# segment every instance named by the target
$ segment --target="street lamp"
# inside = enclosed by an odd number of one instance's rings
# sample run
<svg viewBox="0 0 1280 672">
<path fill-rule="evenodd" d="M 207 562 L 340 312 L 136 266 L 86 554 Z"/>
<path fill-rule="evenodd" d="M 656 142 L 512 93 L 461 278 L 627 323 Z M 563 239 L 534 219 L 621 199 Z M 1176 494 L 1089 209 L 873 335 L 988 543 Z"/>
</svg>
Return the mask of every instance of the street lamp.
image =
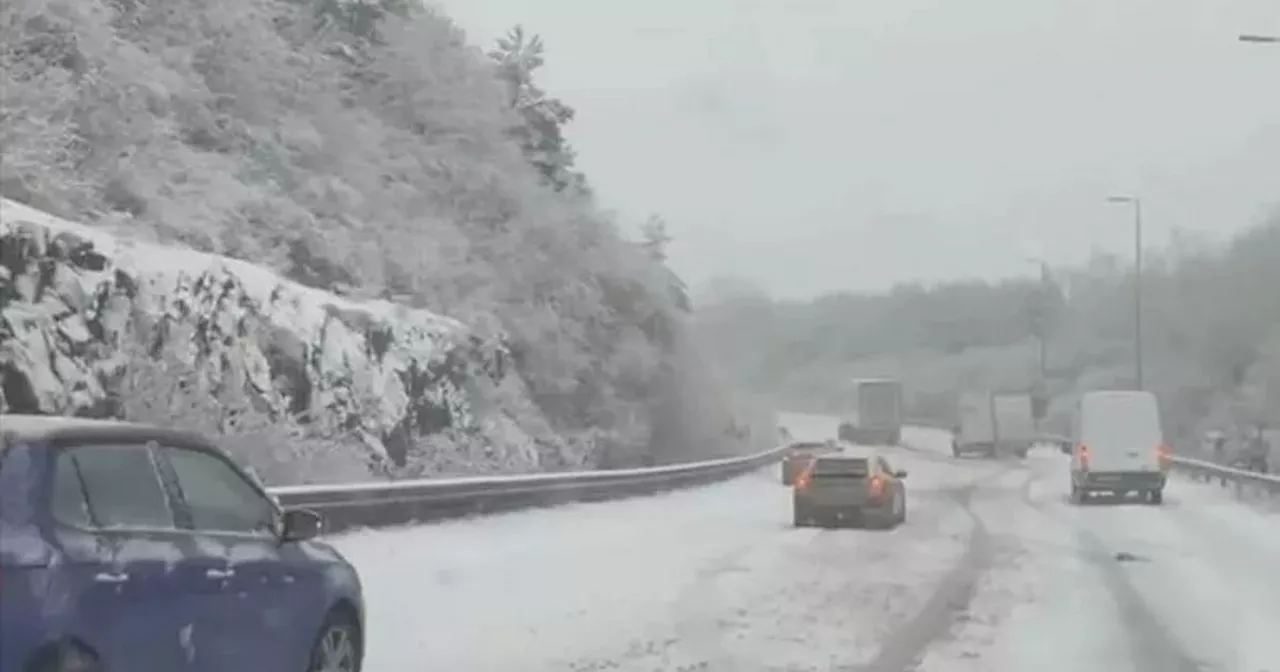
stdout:
<svg viewBox="0 0 1280 672">
<path fill-rule="evenodd" d="M 1142 282 L 1143 260 L 1142 206 L 1140 198 L 1133 196 L 1112 196 L 1107 198 L 1108 203 L 1128 205 L 1132 206 L 1134 218 L 1134 347 L 1136 386 L 1138 390 L 1144 389 L 1143 358 Z"/>
<path fill-rule="evenodd" d="M 1039 305 L 1037 315 L 1040 323 L 1036 325 L 1038 344 L 1038 373 L 1041 387 L 1046 385 L 1047 369 L 1048 309 L 1048 297 L 1050 278 L 1050 271 L 1047 262 L 1037 257 L 1026 257 L 1025 260 L 1029 263 L 1035 264 L 1040 270 L 1040 287 L 1037 299 Z"/>
<path fill-rule="evenodd" d="M 1280 44 L 1280 36 L 1272 36 L 1248 34 L 1243 34 L 1238 37 L 1239 42 L 1251 43 L 1274 44 Z"/>
</svg>

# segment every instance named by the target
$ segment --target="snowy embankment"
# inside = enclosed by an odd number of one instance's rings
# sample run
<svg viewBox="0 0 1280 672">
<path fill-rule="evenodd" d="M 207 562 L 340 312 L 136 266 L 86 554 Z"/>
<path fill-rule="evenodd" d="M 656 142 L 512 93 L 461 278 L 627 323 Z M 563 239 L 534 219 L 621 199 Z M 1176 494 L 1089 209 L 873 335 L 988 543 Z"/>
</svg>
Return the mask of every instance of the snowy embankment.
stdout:
<svg viewBox="0 0 1280 672">
<path fill-rule="evenodd" d="M 237 372 L 256 409 L 276 417 L 324 417 L 360 440 L 372 460 L 403 464 L 417 437 L 432 434 L 469 437 L 482 446 L 480 459 L 513 471 L 537 470 L 557 441 L 540 430 L 536 441 L 511 419 L 516 414 L 500 407 L 478 412 L 474 402 L 499 384 L 521 386 L 508 364 L 508 352 L 501 340 L 482 340 L 457 320 L 380 300 L 357 301 L 300 285 L 254 264 L 194 251 L 131 240 L 108 231 L 68 222 L 6 199 L 0 206 L 0 412 L 113 415 L 112 385 L 129 365 L 130 343 L 155 349 L 167 333 L 191 334 L 190 342 L 162 344 L 183 359 L 218 363 L 214 370 Z M 520 418 L 538 417 L 529 407 L 520 407 Z"/>
</svg>

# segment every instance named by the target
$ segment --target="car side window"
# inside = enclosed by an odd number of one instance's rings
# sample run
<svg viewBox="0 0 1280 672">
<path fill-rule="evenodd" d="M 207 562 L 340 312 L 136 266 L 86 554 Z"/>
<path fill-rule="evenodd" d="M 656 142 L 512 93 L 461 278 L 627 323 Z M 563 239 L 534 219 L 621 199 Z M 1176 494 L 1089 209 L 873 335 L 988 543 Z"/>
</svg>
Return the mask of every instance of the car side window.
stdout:
<svg viewBox="0 0 1280 672">
<path fill-rule="evenodd" d="M 59 462 L 65 457 L 73 464 L 81 482 L 88 512 L 97 526 L 104 529 L 124 528 L 171 529 L 176 527 L 170 503 L 156 469 L 152 449 L 146 444 L 96 444 L 63 449 Z M 63 484 L 63 488 L 70 488 L 70 484 Z M 59 465 L 58 472 L 64 471 Z"/>
<path fill-rule="evenodd" d="M 194 529 L 206 532 L 223 532 L 274 536 L 276 528 L 276 510 L 272 502 L 266 497 L 226 460 L 208 452 L 185 448 L 165 447 L 164 454 L 174 473 Z"/>
<path fill-rule="evenodd" d="M 73 455 L 67 451 L 61 451 L 56 458 L 50 508 L 55 519 L 66 524 L 83 528 L 90 528 L 94 526 L 87 499 L 76 462 Z"/>
</svg>

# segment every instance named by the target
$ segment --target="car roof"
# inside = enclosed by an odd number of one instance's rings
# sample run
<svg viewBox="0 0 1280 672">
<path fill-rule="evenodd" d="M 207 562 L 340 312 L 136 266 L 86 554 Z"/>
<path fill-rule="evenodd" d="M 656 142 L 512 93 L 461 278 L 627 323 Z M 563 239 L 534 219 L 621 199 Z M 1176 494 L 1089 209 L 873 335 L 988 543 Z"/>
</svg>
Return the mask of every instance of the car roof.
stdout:
<svg viewBox="0 0 1280 672">
<path fill-rule="evenodd" d="M 0 452 L 10 443 L 40 443 L 64 440 L 154 440 L 201 446 L 213 447 L 212 442 L 195 432 L 122 421 L 59 416 L 16 414 L 0 414 Z"/>
<path fill-rule="evenodd" d="M 868 451 L 857 453 L 848 452 L 846 448 L 846 451 L 841 453 L 820 455 L 816 457 L 817 460 L 826 461 L 865 461 L 873 459 L 875 456 L 874 452 Z"/>
</svg>

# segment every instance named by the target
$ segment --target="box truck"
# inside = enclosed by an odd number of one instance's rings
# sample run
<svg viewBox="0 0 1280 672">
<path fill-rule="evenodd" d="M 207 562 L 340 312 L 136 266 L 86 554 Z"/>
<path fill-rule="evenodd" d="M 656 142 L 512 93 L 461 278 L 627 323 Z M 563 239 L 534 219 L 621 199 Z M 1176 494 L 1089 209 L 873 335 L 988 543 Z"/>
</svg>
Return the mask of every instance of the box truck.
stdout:
<svg viewBox="0 0 1280 672">
<path fill-rule="evenodd" d="M 867 445 L 898 445 L 901 440 L 903 399 L 901 382 L 889 379 L 857 379 L 853 383 L 854 397 L 841 414 L 838 438 L 843 441 Z"/>
<path fill-rule="evenodd" d="M 952 444 L 952 453 L 957 457 L 971 453 L 979 453 L 992 457 L 1009 453 L 1024 458 L 1036 439 L 1037 431 L 1034 416 L 1033 400 L 1030 394 L 1006 393 L 970 392 L 962 395 L 959 402 L 959 421 Z"/>
</svg>

